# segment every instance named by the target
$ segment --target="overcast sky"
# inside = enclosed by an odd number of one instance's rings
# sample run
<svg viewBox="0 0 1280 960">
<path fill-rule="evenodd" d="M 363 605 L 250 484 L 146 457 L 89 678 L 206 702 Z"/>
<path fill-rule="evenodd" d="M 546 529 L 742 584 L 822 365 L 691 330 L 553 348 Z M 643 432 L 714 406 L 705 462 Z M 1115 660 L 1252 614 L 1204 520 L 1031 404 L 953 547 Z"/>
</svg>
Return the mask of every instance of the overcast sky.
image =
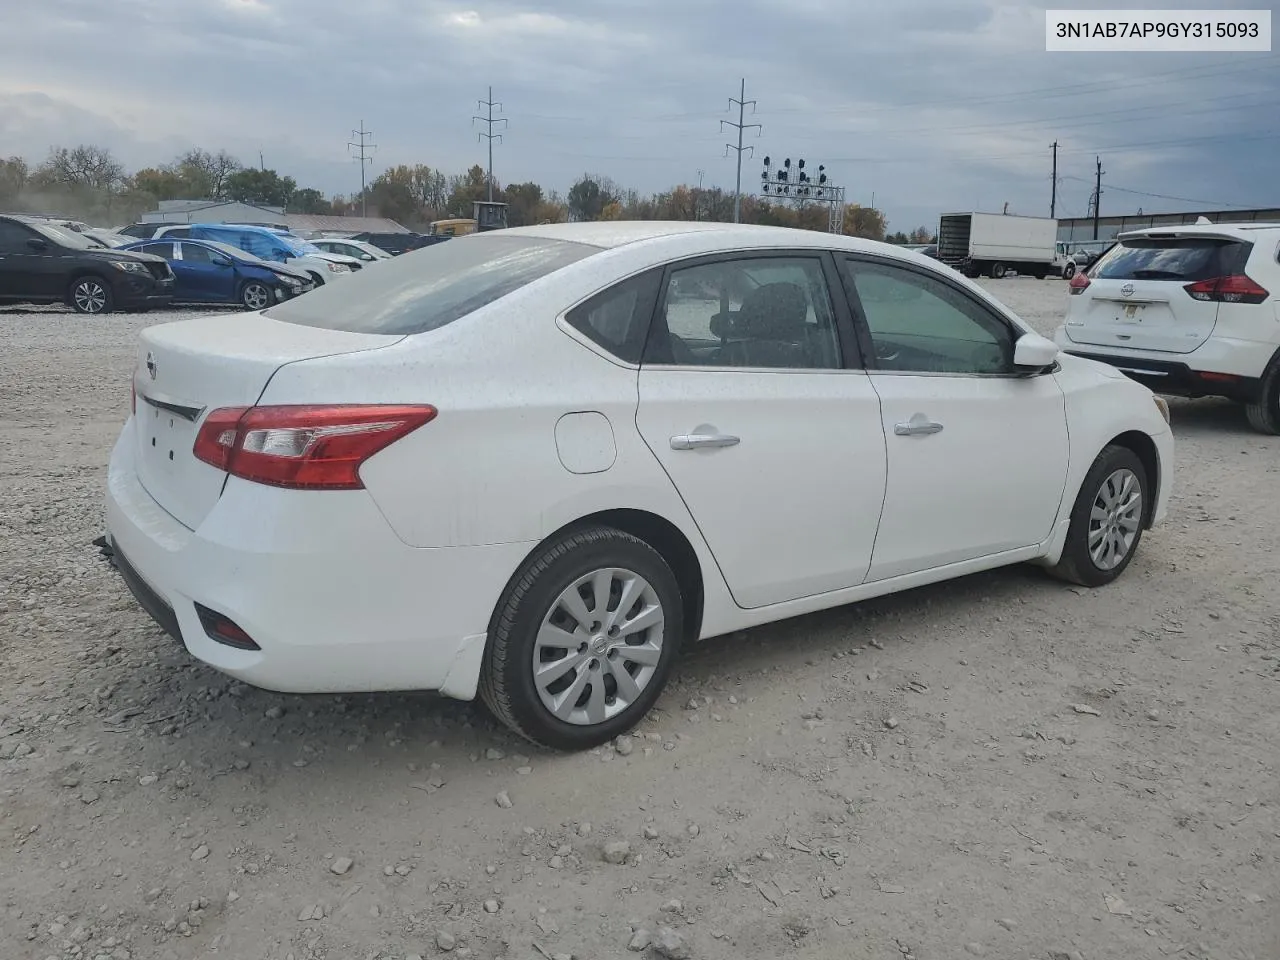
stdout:
<svg viewBox="0 0 1280 960">
<path fill-rule="evenodd" d="M 132 169 L 165 161 L 187 147 L 226 148 L 246 163 L 265 163 L 329 194 L 359 190 L 359 165 L 350 159 L 346 143 L 362 120 L 376 146 L 370 177 L 390 164 L 423 162 L 453 173 L 486 158 L 471 118 L 490 83 L 510 125 L 495 148 L 494 172 L 500 183 L 532 179 L 561 192 L 585 170 L 646 192 L 683 182 L 734 187 L 734 163 L 719 125 L 745 77 L 748 100 L 758 101 L 745 142 L 757 148 L 743 163 L 743 189 L 757 188 L 764 155 L 821 162 L 854 202 L 876 202 L 897 230 L 934 222 L 939 212 L 978 209 L 1048 216 L 1051 142 L 1060 141 L 1058 216 L 1084 215 L 1097 153 L 1104 164 L 1103 213 L 1280 204 L 1280 57 L 1275 54 L 1046 54 L 1044 3 L 976 0 L 160 0 L 9 0 L 0 33 L 0 154 L 42 159 L 51 144 L 98 143 L 110 147 Z M 1264 7 L 1267 3 L 1162 0 L 1160 8 Z M 1115 9 L 1113 3 L 1078 3 L 1081 9 Z"/>
</svg>

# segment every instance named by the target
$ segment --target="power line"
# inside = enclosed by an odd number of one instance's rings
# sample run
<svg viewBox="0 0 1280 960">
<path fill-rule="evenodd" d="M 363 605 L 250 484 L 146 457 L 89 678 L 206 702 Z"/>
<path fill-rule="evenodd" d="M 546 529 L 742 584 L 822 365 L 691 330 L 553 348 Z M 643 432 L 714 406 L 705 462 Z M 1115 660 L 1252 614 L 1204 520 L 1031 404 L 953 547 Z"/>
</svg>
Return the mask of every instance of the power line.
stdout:
<svg viewBox="0 0 1280 960">
<path fill-rule="evenodd" d="M 507 118 L 495 118 L 493 114 L 495 106 L 501 113 L 502 107 L 501 103 L 493 101 L 491 85 L 488 89 L 488 99 L 478 101 L 478 108 L 487 109 L 487 116 L 472 116 L 473 124 L 478 121 L 486 124 L 486 132 L 478 133 L 478 139 L 488 140 L 487 200 L 493 202 L 493 143 L 495 139 L 502 142 L 502 134 L 495 134 L 492 126 L 496 123 L 508 124 Z"/>
<path fill-rule="evenodd" d="M 730 98 L 730 110 L 735 103 L 738 107 L 738 122 L 721 119 L 721 131 L 726 125 L 737 130 L 737 145 L 726 144 L 726 157 L 730 149 L 736 151 L 736 180 L 734 200 L 734 222 L 739 224 L 741 211 L 741 177 L 742 155 L 745 149 L 754 155 L 752 146 L 743 147 L 743 135 L 745 130 L 753 128 L 762 132 L 761 124 L 745 124 L 745 108 L 750 105 L 754 114 L 756 106 L 756 100 L 745 101 L 745 77 L 741 82 L 739 99 Z"/>
<path fill-rule="evenodd" d="M 353 159 L 359 160 L 361 172 L 361 204 L 362 216 L 367 216 L 366 163 L 372 163 L 372 157 L 368 154 L 368 150 L 376 149 L 376 144 L 366 142 L 366 138 L 371 136 L 372 132 L 364 129 L 362 119 L 359 130 L 352 130 L 352 136 L 359 138 L 358 142 L 348 141 L 348 149 L 358 148 L 358 153 Z"/>
<path fill-rule="evenodd" d="M 1256 204 L 1242 204 L 1183 197 L 1143 191 L 1109 185 L 1108 190 L 1140 196 L 1198 204 L 1213 207 L 1232 207 L 1242 209 L 1256 208 Z"/>
</svg>

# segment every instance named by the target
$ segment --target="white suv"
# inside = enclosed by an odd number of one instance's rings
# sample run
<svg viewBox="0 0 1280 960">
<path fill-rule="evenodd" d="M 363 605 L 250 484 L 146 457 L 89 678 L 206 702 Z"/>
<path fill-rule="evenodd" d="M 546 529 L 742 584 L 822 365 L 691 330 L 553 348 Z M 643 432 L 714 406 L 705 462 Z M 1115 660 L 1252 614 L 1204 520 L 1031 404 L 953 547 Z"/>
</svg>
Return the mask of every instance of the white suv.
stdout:
<svg viewBox="0 0 1280 960">
<path fill-rule="evenodd" d="M 1067 318 L 1054 337 L 1065 352 L 1106 362 L 1159 393 L 1189 397 L 1222 396 L 1244 404 L 1252 427 L 1267 434 L 1280 434 L 1280 224 L 1216 224 L 1154 228 L 1122 234 L 1118 243 L 1089 269 L 1072 277 Z"/>
</svg>

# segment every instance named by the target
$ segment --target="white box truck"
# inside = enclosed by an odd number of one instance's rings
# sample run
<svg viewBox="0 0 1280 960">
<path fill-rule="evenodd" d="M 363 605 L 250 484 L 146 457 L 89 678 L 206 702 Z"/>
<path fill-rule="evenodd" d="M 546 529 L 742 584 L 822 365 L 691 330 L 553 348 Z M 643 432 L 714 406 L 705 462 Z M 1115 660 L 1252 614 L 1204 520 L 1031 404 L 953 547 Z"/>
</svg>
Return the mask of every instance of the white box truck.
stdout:
<svg viewBox="0 0 1280 960">
<path fill-rule="evenodd" d="M 1040 278 L 1059 271 L 1054 268 L 1058 225 L 1056 219 L 972 212 L 941 215 L 938 232 L 938 259 L 971 277 L 982 276 L 1001 278 L 1011 271 Z"/>
</svg>

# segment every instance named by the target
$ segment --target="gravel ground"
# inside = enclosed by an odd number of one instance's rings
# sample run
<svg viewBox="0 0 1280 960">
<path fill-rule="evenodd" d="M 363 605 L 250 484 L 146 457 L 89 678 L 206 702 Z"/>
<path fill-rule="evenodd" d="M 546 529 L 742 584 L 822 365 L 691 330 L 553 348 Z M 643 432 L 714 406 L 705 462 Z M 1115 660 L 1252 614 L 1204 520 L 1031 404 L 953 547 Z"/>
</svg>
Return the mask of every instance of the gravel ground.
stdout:
<svg viewBox="0 0 1280 960">
<path fill-rule="evenodd" d="M 1250 434 L 1238 409 L 1215 401 L 1173 403 L 1180 463 L 1171 515 L 1117 585 L 1097 591 L 1070 588 L 1030 568 L 1011 568 L 711 641 L 692 650 L 654 715 L 617 747 L 574 756 L 544 755 L 515 742 L 472 706 L 423 695 L 288 697 L 245 688 L 196 663 L 151 625 L 89 543 L 102 532 L 101 491 L 107 454 L 127 411 L 134 334 L 176 313 L 84 319 L 60 311 L 0 309 L 0 773 L 0 958 L 399 960 L 416 955 L 552 960 L 624 957 L 1044 960 L 1166 957 L 1269 960 L 1279 957 L 1280 743 L 1280 512 L 1275 509 L 1280 442 Z M 989 287 L 1046 333 L 1067 298 L 1062 282 L 1009 279 Z"/>
</svg>

